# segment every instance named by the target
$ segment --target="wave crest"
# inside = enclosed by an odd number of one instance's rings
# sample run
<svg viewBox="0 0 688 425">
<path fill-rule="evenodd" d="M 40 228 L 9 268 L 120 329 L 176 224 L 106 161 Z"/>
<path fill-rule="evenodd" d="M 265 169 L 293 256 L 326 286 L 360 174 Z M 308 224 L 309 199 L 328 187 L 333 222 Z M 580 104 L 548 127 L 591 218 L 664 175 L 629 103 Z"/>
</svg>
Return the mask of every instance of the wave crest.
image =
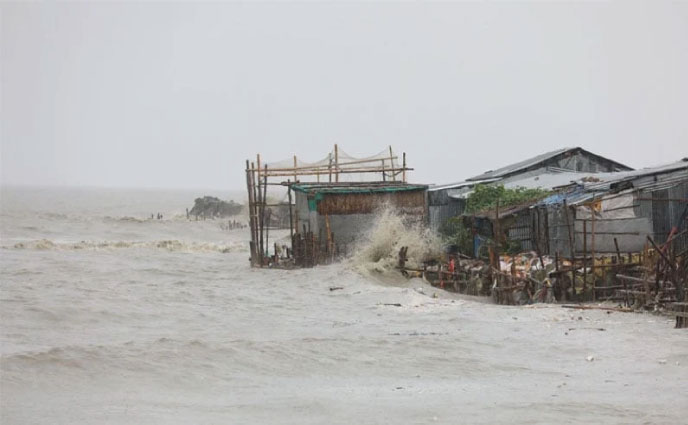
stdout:
<svg viewBox="0 0 688 425">
<path fill-rule="evenodd" d="M 137 249 L 159 249 L 171 252 L 187 252 L 191 253 L 204 252 L 218 252 L 222 253 L 243 252 L 247 251 L 246 244 L 242 242 L 237 241 L 225 243 L 191 242 L 176 240 L 142 241 L 83 241 L 74 243 L 72 242 L 56 242 L 46 239 L 18 243 L 8 248 L 18 249 L 41 250 L 62 250 L 66 251 L 75 250 L 96 250 Z"/>
<path fill-rule="evenodd" d="M 420 267 L 424 260 L 441 256 L 442 244 L 438 235 L 425 227 L 420 223 L 410 223 L 406 220 L 392 208 L 384 208 L 378 215 L 372 230 L 367 240 L 363 241 L 351 259 L 356 269 L 365 272 L 387 272 L 393 270 L 398 262 L 398 254 L 401 247 L 408 246 L 407 258 L 408 257 L 407 265 L 413 267 Z"/>
</svg>

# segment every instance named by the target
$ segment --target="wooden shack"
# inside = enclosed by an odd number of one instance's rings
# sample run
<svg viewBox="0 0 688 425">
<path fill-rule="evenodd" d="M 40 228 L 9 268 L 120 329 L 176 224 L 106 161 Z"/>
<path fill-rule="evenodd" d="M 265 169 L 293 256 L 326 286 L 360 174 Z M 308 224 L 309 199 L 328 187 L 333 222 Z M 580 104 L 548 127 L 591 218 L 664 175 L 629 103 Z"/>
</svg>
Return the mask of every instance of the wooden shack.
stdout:
<svg viewBox="0 0 688 425">
<path fill-rule="evenodd" d="M 335 251 L 339 253 L 345 253 L 371 229 L 375 222 L 377 214 L 386 208 L 391 208 L 410 222 L 423 222 L 426 217 L 426 185 L 412 184 L 401 182 L 365 182 L 363 183 L 299 183 L 291 186 L 295 196 L 295 210 L 296 230 L 303 233 L 311 232 L 320 240 L 327 240 L 333 242 Z"/>
<path fill-rule="evenodd" d="M 356 240 L 373 225 L 376 213 L 388 205 L 409 220 L 424 220 L 426 216 L 426 186 L 407 184 L 407 172 L 413 169 L 406 166 L 406 154 L 396 155 L 390 146 L 378 154 L 363 158 L 350 156 L 334 145 L 333 151 L 319 161 L 305 162 L 295 157 L 277 162 L 263 163 L 259 154 L 254 162 L 246 161 L 246 172 L 249 216 L 251 265 L 258 267 L 307 267 L 331 262 L 341 254 L 345 254 Z M 291 242 L 291 248 L 284 249 L 269 237 L 276 206 L 287 211 Z M 268 202 L 268 187 L 287 189 L 288 202 L 276 204 Z"/>
</svg>

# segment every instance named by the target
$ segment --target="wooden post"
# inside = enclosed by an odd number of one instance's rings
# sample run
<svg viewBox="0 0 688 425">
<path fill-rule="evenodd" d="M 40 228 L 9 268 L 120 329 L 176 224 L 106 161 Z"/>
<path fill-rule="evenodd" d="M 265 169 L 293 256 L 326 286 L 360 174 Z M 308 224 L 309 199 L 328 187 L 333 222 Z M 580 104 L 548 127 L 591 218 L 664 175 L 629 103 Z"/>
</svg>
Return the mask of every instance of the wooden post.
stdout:
<svg viewBox="0 0 688 425">
<path fill-rule="evenodd" d="M 261 221 L 261 256 L 264 255 L 266 249 L 268 248 L 267 243 L 267 238 L 264 246 L 262 238 L 262 231 L 265 225 L 265 208 L 267 204 L 266 196 L 267 188 L 267 179 L 268 179 L 267 175 L 268 167 L 265 163 L 264 168 L 265 171 L 264 176 L 263 193 L 262 197 L 263 205 Z M 266 235 L 267 237 L 267 232 Z"/>
<path fill-rule="evenodd" d="M 263 266 L 263 262 L 264 248 L 263 241 L 264 219 L 264 205 L 265 203 L 263 197 L 262 183 L 260 177 L 260 170 L 258 170 L 258 186 L 257 184 L 258 192 L 258 198 L 259 202 L 258 207 L 258 218 L 259 236 L 259 240 L 257 246 L 260 254 L 259 258 L 261 267 Z"/>
<path fill-rule="evenodd" d="M 327 238 L 327 243 L 326 252 L 329 258 L 331 258 L 333 253 L 332 252 L 332 246 L 333 242 L 330 224 L 329 215 L 327 214 L 325 215 L 325 219 Z"/>
<path fill-rule="evenodd" d="M 336 249 L 337 251 L 335 240 L 335 236 L 333 232 L 330 232 L 330 236 L 332 240 L 331 245 L 332 243 L 331 250 L 330 262 L 334 261 L 334 258 L 336 254 Z"/>
<path fill-rule="evenodd" d="M 583 283 L 583 293 L 585 293 L 587 286 L 587 257 L 588 259 L 587 252 L 587 220 L 583 219 L 583 257 L 584 257 L 583 261 L 584 269 L 583 274 L 584 278 Z M 594 280 L 594 275 L 593 278 Z"/>
<path fill-rule="evenodd" d="M 402 175 L 402 179 L 405 184 L 407 180 L 406 177 L 406 154 L 407 153 L 403 152 L 403 156 Z"/>
<path fill-rule="evenodd" d="M 561 293 L 561 301 L 566 301 L 567 299 L 566 292 L 563 288 L 560 281 L 561 279 L 561 275 L 557 272 L 559 272 L 559 251 L 555 251 L 555 268 L 557 279 L 557 285 L 562 292 Z"/>
<path fill-rule="evenodd" d="M 571 263 L 571 276 L 572 294 L 576 296 L 575 281 L 575 256 L 574 239 L 572 225 L 569 215 L 569 209 L 566 200 L 564 200 L 563 204 L 568 231 Z"/>
<path fill-rule="evenodd" d="M 551 254 L 550 238 L 549 229 L 549 215 L 546 207 L 543 209 L 544 217 L 544 226 L 545 234 L 544 236 L 546 244 L 545 245 L 545 250 L 547 254 Z"/>
<path fill-rule="evenodd" d="M 262 180 L 261 179 L 261 163 L 260 154 L 257 154 L 256 157 L 257 161 L 256 162 L 257 167 L 258 179 L 259 185 Z"/>
<path fill-rule="evenodd" d="M 381 162 L 382 170 L 382 180 L 385 181 L 386 181 L 385 168 L 385 161 L 383 158 Z"/>
<path fill-rule="evenodd" d="M 328 165 L 329 177 L 329 181 L 331 184 L 332 180 L 332 153 L 328 154 Z"/>
<path fill-rule="evenodd" d="M 394 166 L 393 153 L 391 145 L 389 145 L 389 149 L 391 165 L 392 173 L 392 181 L 396 181 L 396 171 L 393 171 L 397 168 Z M 384 174 L 384 161 L 383 163 L 383 176 Z"/>
<path fill-rule="evenodd" d="M 293 240 L 294 232 L 294 227 L 293 214 L 292 210 L 293 208 L 292 201 L 291 188 L 291 184 L 288 185 L 288 192 L 289 210 L 290 230 L 290 234 L 291 240 Z M 288 182 L 289 183 L 289 179 Z"/>
<path fill-rule="evenodd" d="M 294 183 L 297 183 L 298 179 L 297 174 L 297 167 L 298 169 L 297 162 L 297 157 L 295 154 L 293 158 L 294 168 Z"/>
<path fill-rule="evenodd" d="M 251 163 L 252 172 L 252 176 L 253 198 L 254 203 L 253 207 L 254 223 L 254 240 L 256 244 L 256 249 L 260 248 L 259 247 L 259 237 L 258 239 L 259 231 L 258 213 L 259 205 L 258 206 L 259 199 L 259 195 L 257 186 L 256 181 L 257 175 L 257 171 L 255 167 L 255 163 Z"/>
<path fill-rule="evenodd" d="M 250 161 L 246 160 L 246 175 L 248 195 L 249 222 L 251 233 L 250 254 L 251 262 L 251 266 L 255 266 L 256 255 L 255 251 L 254 228 L 254 217 L 252 211 L 254 205 L 253 198 L 253 191 L 252 184 L 251 171 L 249 167 L 249 162 Z"/>
<path fill-rule="evenodd" d="M 267 224 L 265 228 L 265 249 L 266 251 L 264 256 L 269 257 L 268 253 L 269 249 L 269 230 L 271 214 L 271 208 L 267 208 Z M 267 180 L 267 175 L 266 178 Z"/>
<path fill-rule="evenodd" d="M 339 177 L 338 158 L 338 146 L 336 143 L 334 146 L 334 153 L 335 159 L 334 157 L 335 163 L 335 181 L 338 182 L 339 182 Z"/>
<path fill-rule="evenodd" d="M 495 236 L 494 234 L 495 245 L 494 252 L 495 262 L 494 267 L 501 273 L 500 252 L 500 240 L 501 232 L 499 218 L 499 200 L 497 200 L 495 210 L 495 216 L 496 218 L 494 224 L 494 229 Z"/>
<path fill-rule="evenodd" d="M 595 262 L 595 213 L 594 208 L 595 207 L 591 206 L 591 211 L 592 219 L 591 224 L 592 230 L 591 228 L 592 233 L 591 250 L 592 264 L 591 268 L 592 278 L 592 289 L 593 301 L 596 301 L 596 285 Z"/>
<path fill-rule="evenodd" d="M 254 227 L 253 229 L 254 233 L 253 238 L 255 246 L 256 254 L 256 265 L 260 265 L 258 255 L 260 247 L 259 246 L 259 219 L 258 215 L 259 205 L 260 200 L 256 181 L 257 175 L 257 171 L 255 165 L 255 163 L 251 163 L 252 189 L 253 187 L 253 209 L 252 213 L 254 218 Z"/>
<path fill-rule="evenodd" d="M 624 290 L 624 304 L 627 308 L 629 305 L 629 297 L 626 279 L 622 279 Z M 614 241 L 615 247 L 619 263 L 619 264 L 623 264 L 623 258 L 621 255 L 617 239 L 615 236 Z M 618 273 L 618 267 L 615 273 L 615 279 L 616 277 L 616 273 Z"/>
</svg>

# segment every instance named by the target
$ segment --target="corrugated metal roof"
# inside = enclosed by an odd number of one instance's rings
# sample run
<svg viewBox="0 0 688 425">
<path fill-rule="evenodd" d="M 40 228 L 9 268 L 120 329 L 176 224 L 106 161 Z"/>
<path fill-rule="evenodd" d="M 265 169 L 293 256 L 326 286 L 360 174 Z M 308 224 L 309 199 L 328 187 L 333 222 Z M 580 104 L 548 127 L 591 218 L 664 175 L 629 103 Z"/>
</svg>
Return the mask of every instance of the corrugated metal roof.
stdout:
<svg viewBox="0 0 688 425">
<path fill-rule="evenodd" d="M 534 157 L 493 170 L 486 171 L 482 174 L 466 179 L 470 181 L 489 179 L 502 176 L 537 164 L 547 160 L 553 157 L 577 148 L 561 148 L 556 150 L 538 155 Z"/>
<path fill-rule="evenodd" d="M 582 177 L 574 182 L 575 187 L 568 191 L 556 193 L 540 201 L 537 205 L 550 205 L 563 203 L 564 199 L 570 205 L 575 205 L 595 198 L 604 196 L 611 191 L 612 185 L 626 181 L 632 182 L 639 179 L 650 176 L 657 176 L 653 181 L 640 184 L 633 184 L 633 189 L 658 189 L 672 186 L 688 179 L 688 158 L 683 160 L 655 167 L 646 168 L 632 171 L 608 173 L 597 173 Z"/>
<path fill-rule="evenodd" d="M 665 174 L 683 170 L 688 170 L 688 158 L 684 158 L 683 160 L 659 166 L 630 171 L 607 173 L 598 173 L 594 175 L 594 181 L 581 181 L 580 183 L 584 186 L 586 190 L 609 190 L 612 184 L 624 181 L 628 181 L 648 176 Z"/>
<path fill-rule="evenodd" d="M 550 152 L 544 153 L 522 161 L 495 170 L 491 170 L 479 175 L 466 179 L 468 181 L 478 181 L 487 179 L 503 177 L 521 170 L 531 167 L 567 152 L 578 150 L 592 156 L 600 158 L 618 165 L 618 166 L 627 169 L 631 168 L 607 158 L 602 157 L 579 147 L 568 147 L 566 148 L 561 148 Z"/>
<path fill-rule="evenodd" d="M 597 175 L 593 173 L 564 172 L 559 172 L 555 173 L 546 173 L 511 181 L 504 184 L 504 188 L 510 188 L 514 189 L 520 187 L 528 189 L 541 189 L 550 190 L 558 187 L 567 186 L 584 178 L 593 177 Z"/>
<path fill-rule="evenodd" d="M 552 190 L 556 188 L 568 186 L 586 177 L 594 177 L 596 173 L 560 172 L 546 173 L 535 176 L 527 177 L 505 183 L 504 187 L 508 189 L 514 189 L 518 188 Z M 465 199 L 474 191 L 466 186 L 454 189 L 448 192 L 449 197 L 455 199 Z M 471 182 L 475 185 L 483 182 Z"/>
<path fill-rule="evenodd" d="M 350 193 L 377 193 L 392 192 L 426 190 L 428 185 L 411 184 L 388 182 L 381 182 L 379 183 L 302 183 L 292 184 L 291 188 L 295 191 L 303 193 L 315 194 Z"/>
<path fill-rule="evenodd" d="M 481 183 L 487 183 L 497 181 L 501 179 L 497 178 L 494 178 L 492 179 L 487 179 L 483 181 L 465 181 L 447 184 L 439 185 L 433 185 L 428 188 L 428 191 L 433 191 L 449 189 L 456 189 L 468 186 L 472 186 Z"/>
</svg>

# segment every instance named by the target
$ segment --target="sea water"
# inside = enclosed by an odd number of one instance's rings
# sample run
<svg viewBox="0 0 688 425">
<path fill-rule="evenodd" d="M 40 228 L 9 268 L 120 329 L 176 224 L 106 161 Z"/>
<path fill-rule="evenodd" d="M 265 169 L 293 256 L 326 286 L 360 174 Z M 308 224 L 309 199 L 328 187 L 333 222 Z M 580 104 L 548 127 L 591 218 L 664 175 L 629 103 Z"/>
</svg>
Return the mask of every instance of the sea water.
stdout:
<svg viewBox="0 0 688 425">
<path fill-rule="evenodd" d="M 247 229 L 226 230 L 221 220 L 187 221 L 185 210 L 193 205 L 193 198 L 208 194 L 243 201 L 243 193 L 207 193 L 177 191 L 3 187 L 1 192 L 0 255 L 0 424 L 389 424 L 464 423 L 494 424 L 637 423 L 685 423 L 688 412 L 688 333 L 674 328 L 670 318 L 655 315 L 568 310 L 555 305 L 515 307 L 491 305 L 488 299 L 451 294 L 429 286 L 420 279 L 406 279 L 392 269 L 399 246 L 408 246 L 413 261 L 435 245 L 435 237 L 420 228 L 408 229 L 392 214 L 382 214 L 378 225 L 350 258 L 336 265 L 289 271 L 249 268 Z M 278 242 L 287 244 L 288 232 L 270 234 Z"/>
</svg>

